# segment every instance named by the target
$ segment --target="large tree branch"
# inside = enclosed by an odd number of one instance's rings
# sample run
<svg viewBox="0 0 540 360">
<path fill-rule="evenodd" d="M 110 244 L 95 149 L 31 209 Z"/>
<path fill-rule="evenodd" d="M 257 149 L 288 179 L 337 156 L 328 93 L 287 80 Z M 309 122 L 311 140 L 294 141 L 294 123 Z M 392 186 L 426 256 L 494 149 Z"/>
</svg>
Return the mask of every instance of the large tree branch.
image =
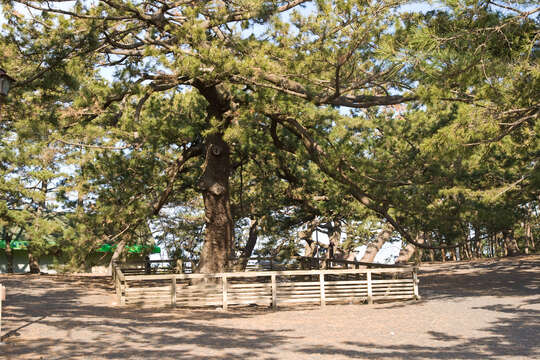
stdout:
<svg viewBox="0 0 540 360">
<path fill-rule="evenodd" d="M 165 204 L 169 198 L 173 190 L 174 184 L 178 176 L 183 170 L 188 160 L 195 157 L 202 155 L 204 152 L 204 147 L 200 144 L 195 144 L 185 150 L 175 162 L 172 167 L 168 173 L 168 178 L 167 185 L 165 189 L 151 207 L 152 211 L 152 215 L 157 215 Z"/>
<path fill-rule="evenodd" d="M 371 195 L 358 186 L 356 182 L 351 179 L 347 173 L 347 169 L 351 166 L 344 165 L 342 160 L 337 165 L 328 162 L 329 156 L 311 135 L 305 127 L 292 117 L 277 113 L 267 113 L 266 115 L 272 119 L 274 119 L 281 124 L 299 138 L 308 152 L 311 158 L 319 167 L 322 171 L 335 180 L 347 187 L 353 197 L 363 205 L 387 220 L 403 237 L 408 242 L 420 248 L 433 249 L 446 249 L 458 246 L 450 246 L 444 245 L 436 247 L 417 242 L 411 235 L 394 217 L 389 214 L 387 209 L 379 205 Z"/>
</svg>

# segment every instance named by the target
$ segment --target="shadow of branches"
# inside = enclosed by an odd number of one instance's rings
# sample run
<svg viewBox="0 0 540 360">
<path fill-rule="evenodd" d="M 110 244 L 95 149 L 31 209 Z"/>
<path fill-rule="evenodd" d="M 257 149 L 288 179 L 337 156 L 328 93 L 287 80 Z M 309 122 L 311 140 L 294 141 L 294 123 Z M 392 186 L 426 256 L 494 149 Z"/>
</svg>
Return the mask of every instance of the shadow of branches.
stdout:
<svg viewBox="0 0 540 360">
<path fill-rule="evenodd" d="M 446 265 L 438 268 L 434 266 L 422 271 L 420 287 L 423 301 L 373 305 L 328 306 L 324 309 L 302 308 L 281 310 L 276 313 L 266 308 L 236 308 L 226 312 L 214 309 L 192 310 L 168 308 L 142 308 L 114 305 L 114 290 L 107 278 L 0 276 L 0 282 L 9 289 L 3 315 L 3 332 L 6 343 L 1 350 L 6 359 L 111 359 L 130 358 L 167 359 L 280 359 L 284 358 L 367 359 L 475 359 L 540 358 L 540 276 L 540 259 L 522 259 L 512 262 Z"/>
</svg>

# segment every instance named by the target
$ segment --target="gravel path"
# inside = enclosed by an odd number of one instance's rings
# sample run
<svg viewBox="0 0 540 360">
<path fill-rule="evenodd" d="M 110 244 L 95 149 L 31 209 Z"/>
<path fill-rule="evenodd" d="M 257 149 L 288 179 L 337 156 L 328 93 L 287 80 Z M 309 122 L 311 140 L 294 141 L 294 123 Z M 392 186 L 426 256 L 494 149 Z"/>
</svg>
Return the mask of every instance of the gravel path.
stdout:
<svg viewBox="0 0 540 360">
<path fill-rule="evenodd" d="M 370 305 L 330 305 L 323 309 L 316 307 L 302 307 L 274 312 L 259 308 L 234 309 L 230 311 L 132 308 L 114 305 L 114 292 L 106 278 L 51 276 L 0 276 L 0 280 L 8 289 L 8 300 L 4 303 L 2 323 L 3 343 L 0 347 L 0 359 L 259 359 L 540 359 L 540 255 L 497 261 L 424 265 L 421 269 L 420 291 L 423 299 L 416 302 L 399 302 Z"/>
</svg>

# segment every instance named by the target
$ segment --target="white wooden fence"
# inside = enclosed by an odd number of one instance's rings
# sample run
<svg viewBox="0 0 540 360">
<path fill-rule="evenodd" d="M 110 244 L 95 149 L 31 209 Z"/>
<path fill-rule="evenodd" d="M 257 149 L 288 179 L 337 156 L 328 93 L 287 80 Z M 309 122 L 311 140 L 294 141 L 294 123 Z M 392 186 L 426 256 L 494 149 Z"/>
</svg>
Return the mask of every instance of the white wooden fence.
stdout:
<svg viewBox="0 0 540 360">
<path fill-rule="evenodd" d="M 126 275 L 118 267 L 115 272 L 116 295 L 121 304 L 151 305 L 156 306 L 169 304 L 173 306 L 191 307 L 204 306 L 222 306 L 225 310 L 229 305 L 252 304 L 272 306 L 275 310 L 279 305 L 299 303 L 317 303 L 324 307 L 327 303 L 359 302 L 372 303 L 379 300 L 419 299 L 417 267 L 401 267 L 399 268 L 362 269 L 328 270 L 305 270 L 250 272 L 239 272 L 206 274 Z"/>
</svg>

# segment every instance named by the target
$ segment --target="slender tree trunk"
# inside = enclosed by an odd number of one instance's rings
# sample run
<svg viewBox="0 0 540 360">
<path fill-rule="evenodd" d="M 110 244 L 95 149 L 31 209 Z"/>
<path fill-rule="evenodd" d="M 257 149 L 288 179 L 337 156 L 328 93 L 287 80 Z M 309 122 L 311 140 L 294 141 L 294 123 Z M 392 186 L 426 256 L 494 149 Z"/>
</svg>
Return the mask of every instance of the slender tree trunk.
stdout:
<svg viewBox="0 0 540 360">
<path fill-rule="evenodd" d="M 528 222 L 527 231 L 527 236 L 530 241 L 531 247 L 533 251 L 536 251 L 536 247 L 535 240 L 533 236 L 532 230 L 532 226 L 531 226 L 530 222 Z"/>
<path fill-rule="evenodd" d="M 35 274 L 40 274 L 39 260 L 39 256 L 34 253 L 34 249 L 32 243 L 32 242 L 29 238 L 28 255 L 28 261 L 30 273 Z M 39 202 L 39 207 L 37 213 L 38 217 L 43 215 L 46 209 L 47 204 L 46 199 L 48 191 L 48 180 L 41 180 L 41 188 L 40 190 L 43 196 L 43 200 Z"/>
<path fill-rule="evenodd" d="M 440 251 L 441 255 L 441 260 L 443 263 L 446 262 L 446 251 L 445 249 L 441 249 Z"/>
<path fill-rule="evenodd" d="M 391 238 L 393 230 L 390 226 L 385 226 L 381 231 L 376 237 L 374 241 L 370 242 L 367 246 L 365 253 L 360 261 L 363 262 L 367 262 L 372 263 L 378 252 L 381 248 L 385 242 L 386 242 Z"/>
<path fill-rule="evenodd" d="M 248 261 L 252 254 L 258 239 L 258 227 L 260 218 L 250 219 L 250 226 L 248 239 L 246 244 L 242 252 L 242 257 L 239 270 L 243 270 L 246 268 Z"/>
<path fill-rule="evenodd" d="M 469 258 L 469 259 L 473 260 L 476 259 L 475 253 L 472 247 L 472 239 L 468 239 L 468 241 L 466 243 L 467 250 Z"/>
<path fill-rule="evenodd" d="M 507 244 L 505 240 L 505 237 L 504 232 L 501 236 L 499 241 L 502 249 L 501 254 L 502 257 L 507 257 L 508 255 L 508 249 Z"/>
<path fill-rule="evenodd" d="M 475 257 L 478 258 L 483 258 L 482 249 L 483 251 L 480 236 L 480 231 L 477 226 L 474 229 L 474 233 L 475 253 Z"/>
<path fill-rule="evenodd" d="M 4 236 L 3 237 L 6 243 L 6 246 L 5 250 L 7 261 L 7 273 L 12 274 L 13 274 L 14 270 L 13 261 L 13 251 L 11 247 L 11 242 L 12 238 L 10 233 L 6 230 L 6 226 L 5 228 L 4 226 L 3 231 Z"/>
<path fill-rule="evenodd" d="M 457 261 L 456 249 L 454 248 L 450 250 L 451 254 L 452 261 Z"/>
<path fill-rule="evenodd" d="M 498 243 L 497 233 L 494 233 L 492 236 L 493 248 L 494 256 L 495 258 L 499 257 L 499 255 L 501 251 L 500 247 Z"/>
<path fill-rule="evenodd" d="M 529 251 L 530 247 L 534 252 L 534 241 L 530 241 L 532 240 L 532 232 L 530 222 L 528 218 L 523 224 L 524 229 L 525 233 L 525 244 L 524 253 L 529 255 Z"/>
<path fill-rule="evenodd" d="M 7 261 L 7 273 L 12 274 L 14 273 L 14 260 L 13 251 L 11 247 L 11 240 L 7 240 L 6 238 L 6 246 L 5 250 Z"/>
<path fill-rule="evenodd" d="M 206 223 L 205 238 L 200 258 L 198 272 L 203 273 L 218 273 L 226 270 L 231 253 L 233 242 L 233 223 L 230 206 L 229 195 L 229 177 L 231 169 L 230 160 L 230 147 L 223 139 L 222 134 L 215 133 L 208 136 L 206 140 L 206 158 L 203 167 L 203 173 L 198 183 L 203 195 L 205 210 L 205 219 Z"/>
<path fill-rule="evenodd" d="M 476 247 L 476 256 L 477 258 L 481 258 L 485 257 L 484 254 L 484 246 L 485 244 L 481 241 L 483 240 L 479 240 Z"/>
<path fill-rule="evenodd" d="M 120 258 L 121 254 L 122 254 L 127 242 L 127 238 L 123 237 L 121 241 L 118 242 L 110 261 L 107 272 L 109 276 L 112 276 L 113 266 Z"/>
</svg>

